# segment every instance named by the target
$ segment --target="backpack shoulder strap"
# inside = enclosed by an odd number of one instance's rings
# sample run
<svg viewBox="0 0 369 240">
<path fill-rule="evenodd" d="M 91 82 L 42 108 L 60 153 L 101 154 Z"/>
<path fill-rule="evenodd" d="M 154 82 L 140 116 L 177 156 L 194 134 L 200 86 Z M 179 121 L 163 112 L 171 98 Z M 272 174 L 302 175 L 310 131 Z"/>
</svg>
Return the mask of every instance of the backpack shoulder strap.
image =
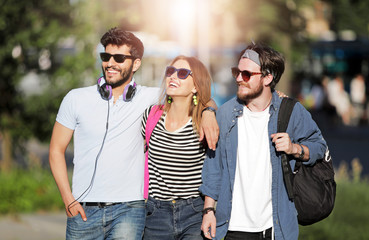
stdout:
<svg viewBox="0 0 369 240">
<path fill-rule="evenodd" d="M 146 123 L 145 134 L 146 144 L 148 145 L 153 130 L 160 119 L 161 116 L 163 112 L 162 106 L 156 105 L 154 105 L 151 109 L 148 116 Z"/>
<path fill-rule="evenodd" d="M 295 105 L 297 101 L 295 99 L 286 97 L 282 99 L 282 103 L 281 103 L 279 112 L 278 117 L 278 125 L 277 131 L 280 132 L 285 132 L 287 129 L 290 117 L 292 113 L 294 106 Z"/>
<path fill-rule="evenodd" d="M 278 115 L 277 133 L 278 132 L 286 132 L 288 125 L 294 106 L 295 105 L 297 101 L 295 99 L 289 98 L 283 98 L 282 101 Z M 281 160 L 283 176 L 285 184 L 289 199 L 292 201 L 294 197 L 293 188 L 293 175 L 287 154 L 283 153 L 281 155 Z"/>
<path fill-rule="evenodd" d="M 148 198 L 149 180 L 148 159 L 148 148 L 151 135 L 163 112 L 163 109 L 161 105 L 154 105 L 151 109 L 148 116 L 146 123 L 145 133 L 146 147 L 145 159 L 144 178 L 144 198 L 146 199 Z"/>
</svg>

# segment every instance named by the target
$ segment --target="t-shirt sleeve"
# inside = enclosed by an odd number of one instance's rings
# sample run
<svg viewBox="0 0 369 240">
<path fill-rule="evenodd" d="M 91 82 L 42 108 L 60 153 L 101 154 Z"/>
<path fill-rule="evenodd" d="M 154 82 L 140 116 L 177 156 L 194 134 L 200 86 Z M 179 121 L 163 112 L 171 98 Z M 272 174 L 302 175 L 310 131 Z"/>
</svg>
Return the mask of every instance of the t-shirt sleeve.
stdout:
<svg viewBox="0 0 369 240">
<path fill-rule="evenodd" d="M 142 125 L 141 129 L 141 133 L 144 139 L 145 139 L 146 135 L 145 134 L 146 125 L 148 116 L 153 106 L 152 104 L 151 106 L 144 111 L 141 123 Z"/>
<path fill-rule="evenodd" d="M 76 110 L 76 104 L 74 91 L 72 90 L 65 96 L 60 106 L 56 119 L 57 122 L 70 129 L 75 130 L 77 123 L 77 118 L 75 108 Z"/>
<path fill-rule="evenodd" d="M 161 92 L 160 93 L 160 88 L 154 87 L 150 87 L 150 91 L 152 95 L 152 96 L 151 100 L 152 98 L 151 105 L 153 105 L 158 104 L 158 100 L 160 96 Z"/>
</svg>

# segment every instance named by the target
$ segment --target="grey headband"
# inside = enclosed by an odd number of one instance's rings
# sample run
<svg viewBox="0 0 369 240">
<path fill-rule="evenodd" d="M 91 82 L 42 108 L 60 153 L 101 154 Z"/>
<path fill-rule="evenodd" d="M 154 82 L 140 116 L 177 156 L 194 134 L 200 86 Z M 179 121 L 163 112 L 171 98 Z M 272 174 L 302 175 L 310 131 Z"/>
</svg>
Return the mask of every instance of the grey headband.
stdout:
<svg viewBox="0 0 369 240">
<path fill-rule="evenodd" d="M 255 51 L 253 50 L 247 49 L 243 55 L 242 54 L 242 58 L 247 58 L 251 60 L 257 64 L 257 65 L 261 66 L 259 58 L 259 54 Z"/>
</svg>

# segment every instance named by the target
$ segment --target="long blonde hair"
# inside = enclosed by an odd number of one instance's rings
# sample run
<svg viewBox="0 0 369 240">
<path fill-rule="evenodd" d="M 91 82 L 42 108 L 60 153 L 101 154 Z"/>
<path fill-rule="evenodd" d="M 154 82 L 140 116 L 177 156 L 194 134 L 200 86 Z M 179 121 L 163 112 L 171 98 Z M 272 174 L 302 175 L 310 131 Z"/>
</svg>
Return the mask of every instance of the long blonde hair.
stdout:
<svg viewBox="0 0 369 240">
<path fill-rule="evenodd" d="M 198 104 L 195 106 L 192 100 L 190 106 L 188 115 L 192 116 L 192 120 L 194 128 L 198 133 L 199 128 L 201 123 L 202 111 L 207 105 L 211 98 L 211 86 L 212 80 L 210 75 L 206 67 L 201 61 L 194 57 L 189 57 L 181 55 L 173 59 L 169 66 L 171 66 L 179 60 L 185 60 L 189 65 L 192 72 L 192 76 L 195 87 L 198 93 L 196 93 Z M 164 77 L 161 88 L 161 95 L 159 99 L 159 105 L 164 105 L 164 111 L 168 112 L 171 106 L 168 102 L 168 97 L 166 94 L 166 75 Z"/>
</svg>

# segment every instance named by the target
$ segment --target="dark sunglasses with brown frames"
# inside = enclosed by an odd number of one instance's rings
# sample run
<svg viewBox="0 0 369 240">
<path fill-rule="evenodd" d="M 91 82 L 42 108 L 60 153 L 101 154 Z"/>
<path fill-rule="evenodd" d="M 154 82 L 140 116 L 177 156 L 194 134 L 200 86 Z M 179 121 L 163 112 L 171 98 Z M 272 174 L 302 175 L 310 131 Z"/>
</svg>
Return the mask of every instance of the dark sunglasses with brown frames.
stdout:
<svg viewBox="0 0 369 240">
<path fill-rule="evenodd" d="M 237 68 L 238 67 L 233 67 L 232 69 L 231 67 L 233 77 L 234 77 L 236 80 L 239 75 L 241 72 L 242 80 L 246 82 L 250 80 L 250 78 L 254 75 L 258 75 L 263 73 L 259 72 L 251 72 L 246 70 L 242 71 Z"/>
</svg>

